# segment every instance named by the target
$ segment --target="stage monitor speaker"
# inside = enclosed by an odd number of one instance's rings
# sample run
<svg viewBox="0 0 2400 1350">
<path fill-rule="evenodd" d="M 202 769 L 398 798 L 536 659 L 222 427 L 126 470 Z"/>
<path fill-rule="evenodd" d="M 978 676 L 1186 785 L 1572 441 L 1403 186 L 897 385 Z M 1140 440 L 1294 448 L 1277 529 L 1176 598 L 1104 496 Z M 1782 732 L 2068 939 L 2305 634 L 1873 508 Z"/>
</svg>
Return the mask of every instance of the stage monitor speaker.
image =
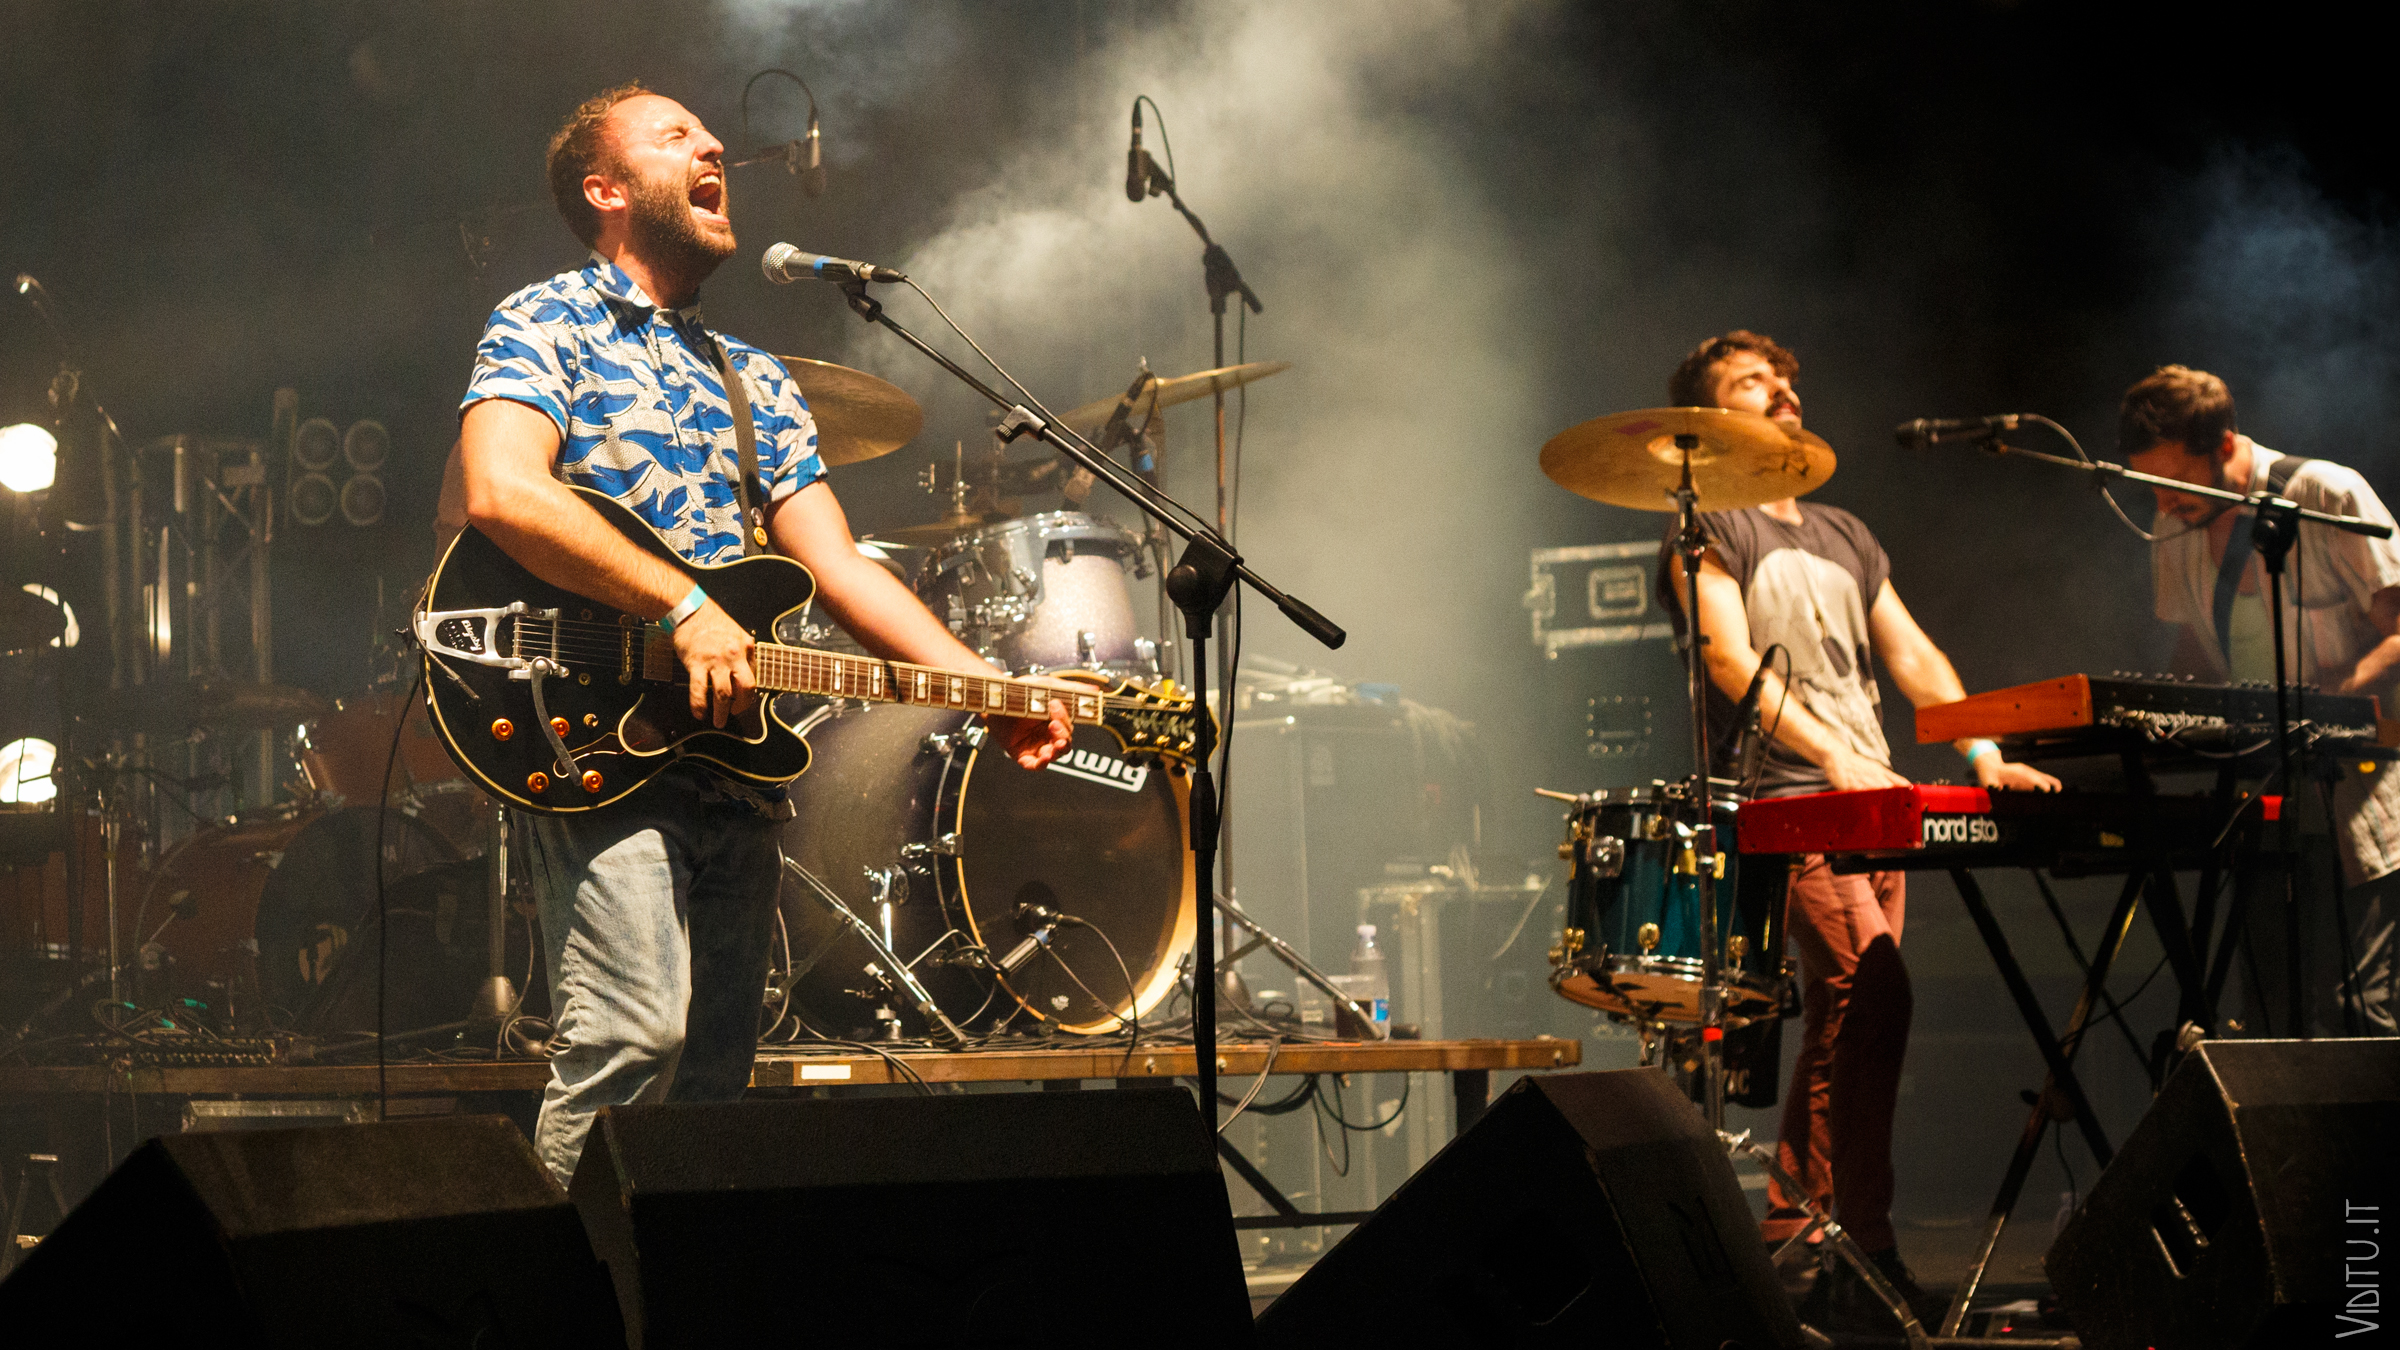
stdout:
<svg viewBox="0 0 2400 1350">
<path fill-rule="evenodd" d="M 1607 1346 L 1614 1350 L 1789 1350 L 1802 1344 L 1802 1330 L 1775 1277 L 1722 1143 L 1664 1072 L 1635 1070 L 1522 1078 L 1269 1307 L 1257 1322 L 1261 1345 L 1306 1350 L 1342 1343 L 1385 1345 Z"/>
<path fill-rule="evenodd" d="M 557 1347 L 587 1350 L 623 1342 L 614 1302 L 572 1207 L 540 1166 L 520 1130 L 502 1117 L 448 1117 L 405 1122 L 166 1136 L 140 1145 L 0 1286 L 0 1326 L 51 1344 L 201 1347 Z"/>
<path fill-rule="evenodd" d="M 631 1346 L 644 1350 L 752 1343 L 899 1346 L 1112 1346 L 1151 1344 L 1248 1345 L 1252 1320 L 1227 1196 L 1209 1131 L 1190 1096 L 1177 1089 L 616 1106 L 601 1110 L 569 1189 L 615 1282 Z"/>
<path fill-rule="evenodd" d="M 2379 1261 L 2383 1224 L 2400 1217 L 2400 1039 L 2203 1042 L 2175 1072 L 2052 1247 L 2044 1262 L 2056 1295 L 2084 1344 L 2094 1350 L 2188 1350 L 2389 1343 L 2392 1311 L 2380 1298 L 2390 1263 Z"/>
</svg>

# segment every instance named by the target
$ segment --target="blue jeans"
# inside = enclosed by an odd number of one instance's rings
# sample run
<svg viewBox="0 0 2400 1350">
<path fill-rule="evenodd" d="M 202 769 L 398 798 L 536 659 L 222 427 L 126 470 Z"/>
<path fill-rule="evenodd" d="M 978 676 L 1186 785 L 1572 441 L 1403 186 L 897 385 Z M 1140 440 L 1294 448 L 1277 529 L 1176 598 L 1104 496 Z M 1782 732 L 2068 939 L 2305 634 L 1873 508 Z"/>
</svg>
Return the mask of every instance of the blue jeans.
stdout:
<svg viewBox="0 0 2400 1350">
<path fill-rule="evenodd" d="M 675 766 L 617 805 L 579 816 L 532 816 L 528 854 L 548 966 L 552 1011 L 552 1079 L 546 1087 L 534 1141 L 538 1155 L 563 1186 L 570 1180 L 598 1107 L 640 1101 L 716 1101 L 740 1099 L 749 1083 L 759 1026 L 780 868 L 776 821 L 696 766 Z"/>
</svg>

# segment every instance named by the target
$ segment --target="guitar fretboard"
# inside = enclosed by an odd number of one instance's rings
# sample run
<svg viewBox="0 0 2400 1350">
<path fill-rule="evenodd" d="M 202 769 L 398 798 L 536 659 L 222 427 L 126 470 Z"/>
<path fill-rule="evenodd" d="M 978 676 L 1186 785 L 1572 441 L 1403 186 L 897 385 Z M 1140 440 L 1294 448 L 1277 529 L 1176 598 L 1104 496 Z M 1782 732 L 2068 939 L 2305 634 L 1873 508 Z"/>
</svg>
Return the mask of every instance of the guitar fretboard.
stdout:
<svg viewBox="0 0 2400 1350">
<path fill-rule="evenodd" d="M 1054 701 L 1066 700 L 1075 723 L 1100 723 L 1106 698 L 1099 692 L 1070 692 L 1021 680 L 963 674 L 925 666 L 761 642 L 753 647 L 751 659 L 757 686 L 765 690 L 954 709 L 990 715 L 1046 718 Z M 644 677 L 671 682 L 681 675 L 671 643 L 657 636 L 644 643 Z"/>
</svg>

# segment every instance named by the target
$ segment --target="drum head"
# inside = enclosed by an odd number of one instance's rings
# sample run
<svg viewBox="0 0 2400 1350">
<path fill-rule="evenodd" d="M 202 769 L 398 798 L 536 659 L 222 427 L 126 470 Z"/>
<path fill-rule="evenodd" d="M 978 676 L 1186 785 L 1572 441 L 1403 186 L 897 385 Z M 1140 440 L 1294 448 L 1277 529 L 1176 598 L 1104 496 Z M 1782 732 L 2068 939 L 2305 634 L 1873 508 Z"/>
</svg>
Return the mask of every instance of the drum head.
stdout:
<svg viewBox="0 0 2400 1350">
<path fill-rule="evenodd" d="M 375 922 L 378 815 L 381 823 L 386 908 L 395 913 L 420 908 L 399 892 L 408 878 L 458 861 L 458 852 L 438 832 L 397 811 L 346 808 L 306 821 L 267 871 L 257 899 L 255 925 L 260 996 L 272 1007 L 295 1018 L 307 1009 L 347 952 L 371 950 L 360 940 Z M 390 971 L 386 980 L 403 984 L 404 972 Z M 483 913 L 477 897 L 475 914 Z"/>
<path fill-rule="evenodd" d="M 988 949 L 1004 954 L 1021 936 L 1014 914 L 1019 903 L 1040 903 L 1085 922 L 1061 926 L 1045 952 L 1013 974 L 1007 984 L 1028 1010 L 1071 1031 L 1092 1034 L 1118 1029 L 1117 1014 L 1149 1011 L 1172 991 L 1178 960 L 1194 941 L 1192 868 L 1183 825 L 1186 783 L 1151 760 L 1128 760 L 1112 734 L 1079 726 L 1072 749 L 1041 771 L 1022 770 L 997 743 L 980 751 L 968 777 L 960 827 L 961 839 L 974 842 L 959 861 L 967 917 Z"/>
</svg>

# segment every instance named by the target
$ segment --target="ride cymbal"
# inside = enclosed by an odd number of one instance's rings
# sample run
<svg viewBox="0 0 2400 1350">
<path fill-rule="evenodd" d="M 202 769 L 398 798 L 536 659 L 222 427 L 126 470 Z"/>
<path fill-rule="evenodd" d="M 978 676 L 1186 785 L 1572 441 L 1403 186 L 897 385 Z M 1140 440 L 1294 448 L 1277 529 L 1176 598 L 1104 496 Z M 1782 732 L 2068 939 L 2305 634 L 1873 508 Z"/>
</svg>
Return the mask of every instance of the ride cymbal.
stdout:
<svg viewBox="0 0 2400 1350">
<path fill-rule="evenodd" d="M 827 362 L 793 356 L 777 356 L 800 389 L 817 425 L 817 454 L 828 467 L 846 466 L 892 453 L 912 440 L 923 429 L 924 413 L 915 400 L 898 387 L 871 374 Z"/>
<path fill-rule="evenodd" d="M 1830 478 L 1837 461 L 1826 441 L 1806 431 L 1792 430 L 1760 414 L 1713 408 L 1663 408 L 1630 411 L 1591 419 L 1559 433 L 1544 445 L 1539 459 L 1544 473 L 1564 488 L 1589 499 L 1636 510 L 1673 512 L 1687 452 L 1678 441 L 1688 437 L 1691 475 L 1700 510 L 1717 511 L 1757 506 L 1812 492 Z"/>
<path fill-rule="evenodd" d="M 1277 361 L 1244 364 L 1169 378 L 1153 378 L 1143 393 L 1137 395 L 1128 416 L 1135 419 L 1145 418 L 1156 409 L 1204 397 L 1268 377 L 1291 368 L 1289 362 Z M 1109 397 L 1082 405 L 1062 414 L 1059 421 L 1072 428 L 1087 433 L 1106 424 L 1122 400 L 1118 397 Z"/>
</svg>

